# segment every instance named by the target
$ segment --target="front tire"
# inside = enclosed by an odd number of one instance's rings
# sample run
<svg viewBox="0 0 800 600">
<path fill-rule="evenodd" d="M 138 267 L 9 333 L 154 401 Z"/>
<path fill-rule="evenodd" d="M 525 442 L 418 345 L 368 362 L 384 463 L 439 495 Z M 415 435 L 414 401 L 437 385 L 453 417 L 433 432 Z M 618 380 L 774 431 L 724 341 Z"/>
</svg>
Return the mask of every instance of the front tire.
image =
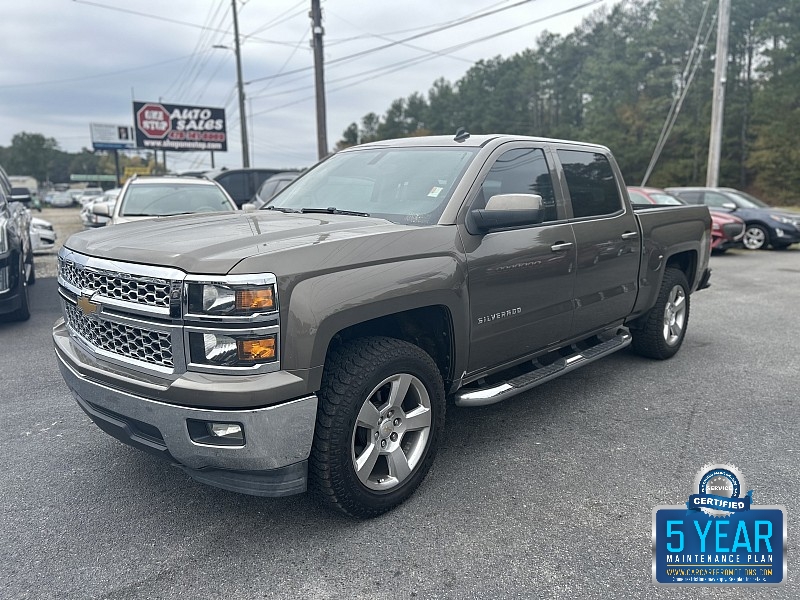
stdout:
<svg viewBox="0 0 800 600">
<path fill-rule="evenodd" d="M 766 249 L 769 244 L 769 234 L 765 228 L 756 224 L 749 224 L 746 228 L 742 242 L 745 249 L 752 250 L 757 250 Z"/>
<path fill-rule="evenodd" d="M 20 306 L 14 311 L 5 316 L 7 320 L 16 322 L 27 321 L 30 317 L 28 286 L 25 270 L 24 262 L 20 258 L 19 267 L 19 284 Z"/>
<path fill-rule="evenodd" d="M 397 339 L 382 337 L 368 337 L 347 342 L 330 353 L 323 375 L 314 440 L 310 460 L 310 487 L 325 503 L 353 517 L 368 518 L 384 513 L 406 500 L 422 482 L 434 459 L 445 416 L 445 398 L 442 378 L 433 359 L 417 346 Z"/>
<path fill-rule="evenodd" d="M 676 354 L 683 343 L 689 318 L 690 303 L 689 286 L 684 273 L 676 268 L 666 268 L 660 291 L 654 305 L 646 315 L 640 328 L 630 330 L 633 337 L 632 344 L 634 351 L 644 356 L 661 360 L 670 358 Z"/>
</svg>

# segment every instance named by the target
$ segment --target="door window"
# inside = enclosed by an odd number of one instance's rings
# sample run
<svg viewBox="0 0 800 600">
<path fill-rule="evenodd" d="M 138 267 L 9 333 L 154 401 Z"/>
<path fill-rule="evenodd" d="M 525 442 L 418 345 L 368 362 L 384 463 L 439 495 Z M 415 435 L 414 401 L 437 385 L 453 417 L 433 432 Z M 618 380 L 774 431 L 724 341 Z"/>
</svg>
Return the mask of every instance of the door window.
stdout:
<svg viewBox="0 0 800 600">
<path fill-rule="evenodd" d="M 708 206 L 722 208 L 725 204 L 729 204 L 733 203 L 732 200 L 722 194 L 715 192 L 710 192 L 706 191 L 704 194 L 703 203 Z"/>
<path fill-rule="evenodd" d="M 607 157 L 602 154 L 584 151 L 558 150 L 558 155 L 565 173 L 568 190 L 571 198 L 574 218 L 578 218 L 613 214 L 623 209 L 616 180 Z"/>
<path fill-rule="evenodd" d="M 483 208 L 492 196 L 500 194 L 536 194 L 542 197 L 542 205 L 545 211 L 544 221 L 554 221 L 558 219 L 556 204 L 550 171 L 547 165 L 543 150 L 538 148 L 520 148 L 506 151 L 496 161 L 487 175 L 481 187 L 481 192 L 475 202 L 473 208 Z"/>
</svg>

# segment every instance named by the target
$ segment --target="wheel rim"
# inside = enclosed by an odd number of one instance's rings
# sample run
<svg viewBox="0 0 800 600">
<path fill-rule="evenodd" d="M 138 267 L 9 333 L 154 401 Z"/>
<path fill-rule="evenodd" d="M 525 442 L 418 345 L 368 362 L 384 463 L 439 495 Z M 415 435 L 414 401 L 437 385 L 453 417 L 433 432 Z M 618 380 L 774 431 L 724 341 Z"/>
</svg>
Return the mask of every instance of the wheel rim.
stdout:
<svg viewBox="0 0 800 600">
<path fill-rule="evenodd" d="M 664 321 L 663 334 L 666 343 L 671 346 L 675 345 L 680 339 L 685 326 L 687 311 L 687 299 L 685 291 L 681 285 L 675 285 L 670 292 L 664 313 Z"/>
<path fill-rule="evenodd" d="M 415 376 L 404 373 L 386 378 L 372 390 L 359 411 L 351 439 L 351 458 L 356 475 L 363 485 L 371 490 L 386 491 L 403 484 L 411 475 L 424 457 L 431 429 L 432 414 L 430 397 L 423 383 Z"/>
<path fill-rule="evenodd" d="M 765 245 L 766 239 L 766 234 L 763 229 L 756 227 L 751 227 L 746 230 L 743 240 L 743 244 L 747 249 L 754 250 L 760 249 Z"/>
</svg>

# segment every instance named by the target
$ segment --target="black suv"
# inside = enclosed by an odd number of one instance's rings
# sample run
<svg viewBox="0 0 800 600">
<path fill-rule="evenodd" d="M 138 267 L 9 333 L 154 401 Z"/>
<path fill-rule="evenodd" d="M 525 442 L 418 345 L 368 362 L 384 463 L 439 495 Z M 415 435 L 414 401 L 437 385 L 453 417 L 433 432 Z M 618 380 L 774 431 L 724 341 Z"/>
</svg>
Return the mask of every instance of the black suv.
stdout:
<svg viewBox="0 0 800 600">
<path fill-rule="evenodd" d="M 206 173 L 206 177 L 216 180 L 228 193 L 240 209 L 244 203 L 254 198 L 262 183 L 274 175 L 281 173 L 295 171 L 291 169 L 246 168 L 232 169 Z"/>
<path fill-rule="evenodd" d="M 30 195 L 26 198 L 15 196 L 15 201 L 11 201 L 11 185 L 5 172 L 0 166 L 0 317 L 6 320 L 23 321 L 29 319 L 28 285 L 35 283 L 35 277 L 32 247 L 30 237 L 30 214 L 22 202 L 30 202 Z"/>
</svg>

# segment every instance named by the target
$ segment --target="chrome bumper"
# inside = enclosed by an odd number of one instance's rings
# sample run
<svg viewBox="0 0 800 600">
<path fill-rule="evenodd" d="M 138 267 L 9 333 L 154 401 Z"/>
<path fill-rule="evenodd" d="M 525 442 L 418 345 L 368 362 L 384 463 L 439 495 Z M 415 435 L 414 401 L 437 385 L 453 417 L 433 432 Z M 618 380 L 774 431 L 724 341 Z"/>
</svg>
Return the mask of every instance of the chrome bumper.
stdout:
<svg viewBox="0 0 800 600">
<path fill-rule="evenodd" d="M 170 404 L 124 391 L 83 375 L 79 371 L 78 355 L 72 355 L 57 344 L 56 353 L 61 374 L 79 405 L 101 429 L 125 443 L 160 456 L 180 465 L 194 478 L 209 484 L 239 492 L 272 496 L 305 491 L 306 462 L 310 453 L 317 412 L 317 396 L 311 395 L 262 408 L 235 410 L 200 409 Z M 241 424 L 244 434 L 244 445 L 236 446 L 199 443 L 190 437 L 188 420 L 215 422 L 232 422 Z M 198 390 L 198 404 L 202 404 L 202 394 L 214 395 L 215 389 Z M 269 378 L 274 374 L 264 374 L 263 378 Z"/>
</svg>

